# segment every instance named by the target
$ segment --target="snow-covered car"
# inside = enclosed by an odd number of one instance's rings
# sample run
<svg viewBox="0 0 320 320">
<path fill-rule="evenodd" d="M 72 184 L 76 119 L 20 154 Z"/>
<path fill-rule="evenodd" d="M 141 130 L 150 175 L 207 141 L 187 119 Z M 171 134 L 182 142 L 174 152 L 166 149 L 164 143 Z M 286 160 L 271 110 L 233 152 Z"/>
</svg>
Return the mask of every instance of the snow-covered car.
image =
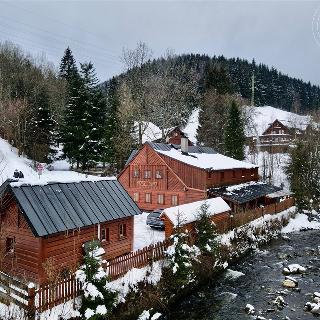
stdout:
<svg viewBox="0 0 320 320">
<path fill-rule="evenodd" d="M 164 210 L 165 209 L 156 209 L 147 216 L 146 224 L 150 226 L 151 228 L 155 228 L 164 230 L 165 226 L 164 222 L 165 221 L 161 220 L 160 216 Z"/>
</svg>

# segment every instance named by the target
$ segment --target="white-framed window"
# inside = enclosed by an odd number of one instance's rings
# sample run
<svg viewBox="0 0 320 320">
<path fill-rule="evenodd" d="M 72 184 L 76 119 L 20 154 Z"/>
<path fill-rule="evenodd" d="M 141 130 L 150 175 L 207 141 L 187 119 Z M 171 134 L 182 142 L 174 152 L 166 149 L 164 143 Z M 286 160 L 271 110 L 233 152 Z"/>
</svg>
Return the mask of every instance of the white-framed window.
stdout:
<svg viewBox="0 0 320 320">
<path fill-rule="evenodd" d="M 124 223 L 120 224 L 119 225 L 119 237 L 120 239 L 123 238 L 127 237 L 127 233 L 126 224 Z"/>
<path fill-rule="evenodd" d="M 147 203 L 151 203 L 151 193 L 146 193 L 145 196 L 145 202 Z"/>
<path fill-rule="evenodd" d="M 155 177 L 157 179 L 162 179 L 163 178 L 163 174 L 162 170 L 156 170 Z"/>
<path fill-rule="evenodd" d="M 144 173 L 144 178 L 146 179 L 150 179 L 151 177 L 151 170 L 145 170 Z"/>
<path fill-rule="evenodd" d="M 136 202 L 140 201 L 139 200 L 139 192 L 134 192 L 133 195 L 133 200 Z"/>
<path fill-rule="evenodd" d="M 157 203 L 160 204 L 164 204 L 164 194 L 158 194 L 157 197 Z"/>
<path fill-rule="evenodd" d="M 138 178 L 140 175 L 140 170 L 138 168 L 134 168 L 133 175 L 134 178 Z"/>
<path fill-rule="evenodd" d="M 109 242 L 110 240 L 110 231 L 109 227 L 105 227 L 101 228 L 101 233 L 100 237 L 101 241 L 104 241 Z"/>
<path fill-rule="evenodd" d="M 171 202 L 172 206 L 177 206 L 178 204 L 178 196 L 176 195 L 172 195 L 171 198 Z"/>
</svg>

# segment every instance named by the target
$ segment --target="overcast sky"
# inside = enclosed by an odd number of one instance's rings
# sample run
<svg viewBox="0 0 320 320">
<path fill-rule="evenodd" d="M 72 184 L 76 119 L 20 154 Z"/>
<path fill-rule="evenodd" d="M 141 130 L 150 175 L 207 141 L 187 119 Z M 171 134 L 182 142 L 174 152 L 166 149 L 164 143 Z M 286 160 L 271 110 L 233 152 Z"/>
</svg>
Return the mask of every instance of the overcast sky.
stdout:
<svg viewBox="0 0 320 320">
<path fill-rule="evenodd" d="M 239 57 L 264 63 L 292 76 L 297 77 L 315 84 L 320 84 L 320 1 L 196 1 L 100 1 L 96 2 L 92 1 L 11 1 L 5 2 L 0 0 L 0 41 L 10 40 L 18 44 L 33 54 L 45 53 L 49 60 L 58 65 L 65 49 L 69 44 L 78 63 L 91 60 L 95 65 L 100 80 L 105 80 L 124 70 L 119 58 L 123 47 L 134 48 L 138 41 L 144 41 L 152 48 L 154 57 L 164 54 L 168 48 L 173 49 L 175 53 L 204 53 L 212 56 L 222 54 L 228 57 Z"/>
</svg>

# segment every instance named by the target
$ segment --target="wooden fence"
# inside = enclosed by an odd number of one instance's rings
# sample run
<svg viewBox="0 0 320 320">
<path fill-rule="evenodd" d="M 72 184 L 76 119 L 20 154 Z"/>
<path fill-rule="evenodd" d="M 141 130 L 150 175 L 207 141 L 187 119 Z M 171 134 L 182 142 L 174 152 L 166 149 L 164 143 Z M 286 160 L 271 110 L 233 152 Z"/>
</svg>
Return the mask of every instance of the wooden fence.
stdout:
<svg viewBox="0 0 320 320">
<path fill-rule="evenodd" d="M 4 273 L 0 272 L 0 297 L 2 301 L 11 302 L 16 304 L 27 311 L 30 317 L 34 316 L 35 311 L 42 312 L 46 310 L 75 298 L 81 294 L 81 286 L 78 280 L 77 281 L 73 275 L 56 283 L 40 285 L 38 289 L 30 288 L 25 284 L 12 278 Z M 161 242 L 156 243 L 137 251 L 109 260 L 104 266 L 110 279 L 114 280 L 122 276 L 133 268 L 140 268 L 146 266 L 152 262 L 164 259 L 166 250 L 171 243 L 170 238 Z M 281 202 L 241 213 L 236 214 L 227 221 L 221 221 L 220 232 L 225 232 L 233 228 L 238 227 L 262 216 L 266 214 L 274 214 L 285 210 L 294 205 L 294 199 L 290 198 Z"/>
<path fill-rule="evenodd" d="M 0 271 L 0 299 L 2 303 L 8 304 L 11 302 L 15 304 L 21 308 L 27 311 L 32 310 L 34 303 L 34 288 L 30 288 L 24 283 Z"/>
<path fill-rule="evenodd" d="M 35 293 L 35 310 L 42 312 L 53 307 L 66 302 L 77 297 L 81 294 L 81 285 L 79 281 L 73 275 L 54 283 L 44 284 L 39 286 Z"/>
<path fill-rule="evenodd" d="M 111 280 L 115 280 L 123 275 L 133 268 L 139 268 L 143 267 L 147 265 L 153 261 L 157 261 L 163 259 L 165 255 L 166 250 L 170 244 L 170 240 L 167 239 L 161 242 L 147 246 L 142 249 L 132 252 L 126 255 L 114 258 L 108 261 L 104 266 L 108 275 Z"/>
</svg>

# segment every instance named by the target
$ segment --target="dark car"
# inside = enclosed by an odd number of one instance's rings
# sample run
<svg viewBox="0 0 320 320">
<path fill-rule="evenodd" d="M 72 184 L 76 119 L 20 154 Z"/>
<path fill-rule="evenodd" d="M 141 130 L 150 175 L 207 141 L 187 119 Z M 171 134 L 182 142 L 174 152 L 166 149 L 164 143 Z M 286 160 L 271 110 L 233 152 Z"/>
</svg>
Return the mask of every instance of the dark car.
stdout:
<svg viewBox="0 0 320 320">
<path fill-rule="evenodd" d="M 146 224 L 150 226 L 151 228 L 155 228 L 164 230 L 165 226 L 164 221 L 163 222 L 160 218 L 160 216 L 164 210 L 165 209 L 156 209 L 147 216 Z"/>
</svg>

